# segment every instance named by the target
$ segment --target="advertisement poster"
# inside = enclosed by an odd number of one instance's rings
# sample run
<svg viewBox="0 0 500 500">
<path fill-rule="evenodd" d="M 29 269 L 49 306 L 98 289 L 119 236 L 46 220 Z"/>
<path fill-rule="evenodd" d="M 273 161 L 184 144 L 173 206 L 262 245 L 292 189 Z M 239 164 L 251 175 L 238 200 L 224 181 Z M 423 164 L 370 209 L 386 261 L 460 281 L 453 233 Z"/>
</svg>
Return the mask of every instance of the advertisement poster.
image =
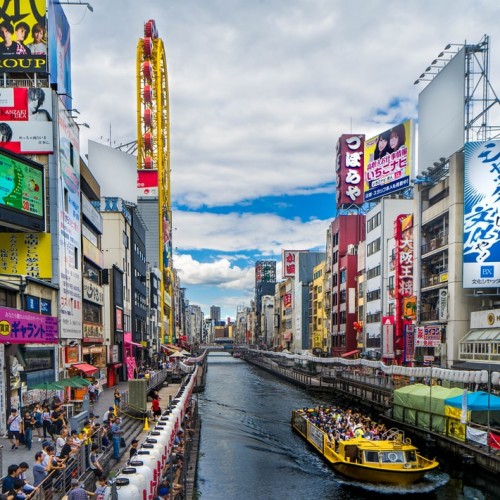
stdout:
<svg viewBox="0 0 500 500">
<path fill-rule="evenodd" d="M 49 50 L 48 55 L 49 59 L 50 79 L 51 85 L 54 85 L 63 102 L 67 109 L 71 108 L 72 85 L 71 84 L 71 48 L 70 27 L 61 3 L 56 0 L 49 0 L 48 12 L 49 40 Z"/>
<path fill-rule="evenodd" d="M 52 264 L 51 235 L 47 233 L 0 233 L 0 274 L 25 275 L 45 279 L 52 279 Z"/>
<path fill-rule="evenodd" d="M 0 343 L 22 344 L 35 343 L 58 343 L 58 318 L 9 308 L 4 308 L 0 307 Z"/>
<path fill-rule="evenodd" d="M 61 320 L 60 337 L 75 339 L 82 338 L 82 289 L 81 266 L 77 260 L 82 255 L 81 246 L 80 174 L 79 161 L 79 133 L 78 128 L 64 108 L 60 105 L 58 118 L 59 126 L 59 176 L 61 184 L 58 200 L 59 226 L 59 264 L 60 308 Z"/>
<path fill-rule="evenodd" d="M 412 136 L 413 124 L 412 120 L 408 120 L 403 123 L 383 132 L 377 136 L 365 141 L 364 160 L 364 201 L 372 201 L 410 186 L 412 147 Z"/>
<path fill-rule="evenodd" d="M 465 143 L 464 190 L 463 271 L 463 288 L 498 288 L 500 284 L 500 226 L 499 222 L 500 190 L 499 160 L 500 154 L 500 141 Z"/>
<path fill-rule="evenodd" d="M 158 170 L 144 170 L 137 170 L 137 193 L 138 197 L 149 198 L 158 198 Z"/>
<path fill-rule="evenodd" d="M 0 88 L 0 147 L 12 152 L 20 154 L 53 153 L 52 93 L 49 88 L 34 88 L 20 87 L 18 88 Z"/>
<path fill-rule="evenodd" d="M 14 210 L 38 217 L 44 217 L 44 172 L 43 168 L 19 161 L 12 156 L 0 153 L 0 205 L 8 207 Z"/>
<path fill-rule="evenodd" d="M 47 73 L 47 43 L 46 12 L 46 0 L 18 0 L 1 2 L 0 11 L 0 71 L 4 73 Z"/>
</svg>

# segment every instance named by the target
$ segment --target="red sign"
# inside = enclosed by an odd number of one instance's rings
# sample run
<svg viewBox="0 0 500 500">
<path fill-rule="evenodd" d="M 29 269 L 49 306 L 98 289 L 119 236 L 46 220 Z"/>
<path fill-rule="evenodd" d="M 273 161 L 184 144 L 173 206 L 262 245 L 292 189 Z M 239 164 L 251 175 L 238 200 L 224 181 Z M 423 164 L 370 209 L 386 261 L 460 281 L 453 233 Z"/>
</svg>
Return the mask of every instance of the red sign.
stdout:
<svg viewBox="0 0 500 500">
<path fill-rule="evenodd" d="M 364 145 L 365 135 L 342 134 L 337 143 L 337 156 L 336 167 L 337 187 L 336 194 L 337 208 L 343 205 L 362 205 L 364 201 L 364 156 Z"/>
<path fill-rule="evenodd" d="M 290 293 L 285 293 L 283 296 L 283 303 L 285 308 L 291 308 L 292 306 L 292 294 Z"/>
<path fill-rule="evenodd" d="M 123 310 L 119 308 L 115 308 L 115 330 L 119 331 L 123 331 Z"/>
<path fill-rule="evenodd" d="M 158 197 L 158 170 L 149 170 L 143 169 L 137 171 L 137 184 L 138 196 L 143 197 Z"/>
</svg>

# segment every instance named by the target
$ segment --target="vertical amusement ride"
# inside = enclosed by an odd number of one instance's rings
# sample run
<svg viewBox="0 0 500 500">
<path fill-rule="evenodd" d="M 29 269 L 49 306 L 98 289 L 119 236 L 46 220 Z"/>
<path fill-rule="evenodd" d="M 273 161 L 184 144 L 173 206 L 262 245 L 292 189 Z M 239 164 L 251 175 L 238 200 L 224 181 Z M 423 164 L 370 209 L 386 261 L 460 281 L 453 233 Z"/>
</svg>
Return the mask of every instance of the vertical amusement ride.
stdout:
<svg viewBox="0 0 500 500">
<path fill-rule="evenodd" d="M 144 27 L 144 38 L 139 39 L 137 50 L 137 66 L 136 70 L 137 80 L 137 158 L 138 180 L 142 177 L 147 180 L 150 192 L 157 198 L 158 218 L 158 264 L 162 277 L 160 285 L 160 322 L 160 338 L 164 341 L 172 342 L 174 333 L 173 316 L 173 308 L 172 227 L 170 172 L 170 132 L 168 82 L 166 59 L 163 42 L 159 37 L 154 20 L 148 20 Z"/>
</svg>

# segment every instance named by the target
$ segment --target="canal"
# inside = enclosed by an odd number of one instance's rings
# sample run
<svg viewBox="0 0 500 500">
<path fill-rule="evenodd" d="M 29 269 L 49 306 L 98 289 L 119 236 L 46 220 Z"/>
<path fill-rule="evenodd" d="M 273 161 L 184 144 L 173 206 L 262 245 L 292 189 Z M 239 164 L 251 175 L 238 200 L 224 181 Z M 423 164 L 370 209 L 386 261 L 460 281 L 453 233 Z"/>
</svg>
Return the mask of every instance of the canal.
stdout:
<svg viewBox="0 0 500 500">
<path fill-rule="evenodd" d="M 198 394 L 200 416 L 202 420 L 199 463 L 197 477 L 197 496 L 202 500 L 266 500 L 373 499 L 375 495 L 408 496 L 412 498 L 443 499 L 487 499 L 500 498 L 494 478 L 481 476 L 470 468 L 465 470 L 448 462 L 446 458 L 439 458 L 444 470 L 429 475 L 423 483 L 405 487 L 382 487 L 359 484 L 335 475 L 323 461 L 308 446 L 305 442 L 291 431 L 289 422 L 292 409 L 319 404 L 329 404 L 335 401 L 308 393 L 226 353 L 211 353 L 208 357 L 208 368 L 205 392 Z"/>
</svg>

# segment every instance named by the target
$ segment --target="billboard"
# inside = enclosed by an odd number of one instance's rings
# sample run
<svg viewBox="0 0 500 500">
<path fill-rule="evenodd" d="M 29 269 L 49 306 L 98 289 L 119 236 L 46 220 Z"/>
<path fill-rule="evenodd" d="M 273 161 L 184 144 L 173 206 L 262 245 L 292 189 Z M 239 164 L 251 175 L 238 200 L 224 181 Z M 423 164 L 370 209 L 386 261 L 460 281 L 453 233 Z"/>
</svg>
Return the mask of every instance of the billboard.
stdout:
<svg viewBox="0 0 500 500">
<path fill-rule="evenodd" d="M 299 253 L 305 252 L 303 250 L 299 251 L 295 250 L 282 250 L 282 278 L 295 278 L 298 274 L 298 265 L 299 261 L 298 257 Z"/>
<path fill-rule="evenodd" d="M 71 109 L 71 98 L 72 94 L 71 77 L 71 63 L 70 26 L 66 17 L 62 6 L 60 2 L 56 0 L 49 0 L 48 11 L 48 25 L 49 29 L 48 33 L 49 43 L 48 51 L 50 78 L 51 85 L 54 85 L 64 104 L 67 109 Z"/>
<path fill-rule="evenodd" d="M 498 288 L 500 284 L 500 230 L 499 217 L 500 195 L 500 141 L 486 141 L 465 143 L 464 190 L 463 270 L 463 288 Z"/>
<path fill-rule="evenodd" d="M 462 48 L 438 73 L 419 95 L 418 110 L 418 171 L 420 172 L 430 167 L 441 158 L 448 158 L 463 147 L 464 141 L 465 105 L 465 48 Z"/>
<path fill-rule="evenodd" d="M 48 279 L 52 278 L 51 239 L 51 235 L 47 233 L 0 233 L 0 274 L 25 275 L 43 279 Z"/>
<path fill-rule="evenodd" d="M 4 225 L 17 229 L 45 231 L 45 226 L 44 166 L 25 158 L 15 155 L 0 149 L 0 219 Z"/>
<path fill-rule="evenodd" d="M 80 258 L 82 254 L 81 247 L 80 161 L 79 148 L 79 130 L 67 110 L 61 104 L 58 111 L 59 144 L 58 167 L 59 188 L 58 193 L 58 222 L 59 226 L 58 237 L 59 256 L 60 316 L 60 338 L 82 339 L 82 283 Z"/>
<path fill-rule="evenodd" d="M 58 318 L 53 316 L 48 316 L 20 310 L 0 307 L 0 343 L 22 344 L 37 343 L 58 343 Z"/>
<path fill-rule="evenodd" d="M 151 198 L 155 199 L 158 198 L 158 170 L 152 170 L 138 169 L 137 172 L 137 196 L 144 198 Z"/>
<path fill-rule="evenodd" d="M 50 88 L 0 88 L 0 147 L 19 154 L 44 154 L 53 152 L 52 96 Z"/>
<path fill-rule="evenodd" d="M 413 124 L 412 120 L 408 120 L 370 139 L 365 141 L 364 158 L 364 201 L 372 201 L 393 193 L 409 186 L 412 160 Z"/>
<path fill-rule="evenodd" d="M 0 71 L 6 73 L 47 73 L 47 50 L 46 9 L 46 0 L 19 0 L 17 1 L 4 1 L 0 7 Z"/>
<path fill-rule="evenodd" d="M 343 205 L 362 205 L 364 201 L 363 191 L 364 157 L 364 145 L 365 135 L 342 134 L 337 143 L 337 159 L 336 166 L 337 188 L 336 193 L 337 209 Z"/>
</svg>

